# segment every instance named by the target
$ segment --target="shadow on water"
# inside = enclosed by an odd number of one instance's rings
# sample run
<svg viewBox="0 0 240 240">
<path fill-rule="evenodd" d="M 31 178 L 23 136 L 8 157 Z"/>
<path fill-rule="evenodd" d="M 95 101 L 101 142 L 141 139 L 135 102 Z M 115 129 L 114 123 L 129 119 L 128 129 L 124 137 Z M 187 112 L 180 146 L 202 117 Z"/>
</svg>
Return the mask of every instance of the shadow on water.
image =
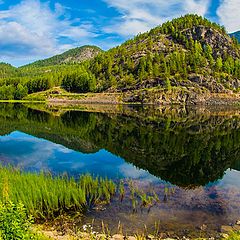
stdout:
<svg viewBox="0 0 240 240">
<path fill-rule="evenodd" d="M 96 154 L 103 149 L 115 156 L 119 157 L 131 166 L 135 166 L 138 171 L 145 170 L 150 177 L 155 176 L 160 181 L 141 181 L 135 178 L 135 184 L 140 188 L 148 190 L 153 187 L 161 198 L 159 204 L 153 206 L 150 212 L 146 211 L 141 211 L 136 214 L 130 214 L 129 201 L 124 201 L 121 205 L 117 199 L 108 207 L 108 211 L 91 213 L 87 221 L 91 218 L 95 218 L 96 222 L 104 219 L 111 225 L 112 219 L 117 219 L 127 223 L 125 227 L 129 229 L 146 225 L 154 225 L 153 221 L 161 221 L 163 230 L 175 230 L 179 224 L 179 229 L 201 226 L 204 222 L 214 226 L 210 229 L 217 230 L 220 224 L 226 224 L 239 218 L 239 202 L 236 198 L 240 192 L 240 186 L 232 183 L 234 178 L 240 180 L 240 176 L 236 170 L 240 170 L 240 109 L 213 109 L 197 108 L 193 109 L 162 107 L 155 108 L 150 106 L 142 107 L 120 106 L 114 110 L 96 106 L 95 110 L 92 106 L 90 110 L 86 107 L 85 111 L 62 108 L 58 115 L 58 109 L 44 108 L 44 111 L 39 111 L 40 106 L 30 107 L 20 105 L 0 104 L 0 136 L 8 135 L 16 131 L 47 140 L 83 154 Z M 164 194 L 164 186 L 167 184 L 174 186 L 175 192 L 168 199 Z"/>
</svg>

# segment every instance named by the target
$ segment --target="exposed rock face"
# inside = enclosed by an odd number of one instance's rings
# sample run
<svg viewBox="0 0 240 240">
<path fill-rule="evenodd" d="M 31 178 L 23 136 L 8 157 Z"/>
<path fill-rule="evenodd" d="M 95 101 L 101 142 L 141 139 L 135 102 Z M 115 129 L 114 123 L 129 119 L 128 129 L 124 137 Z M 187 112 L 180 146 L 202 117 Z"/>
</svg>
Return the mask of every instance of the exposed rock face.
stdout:
<svg viewBox="0 0 240 240">
<path fill-rule="evenodd" d="M 234 58 L 238 58 L 240 55 L 239 51 L 233 48 L 228 42 L 232 43 L 232 39 L 229 37 L 225 35 L 221 34 L 216 30 L 209 27 L 202 26 L 198 26 L 193 28 L 185 30 L 182 33 L 189 39 L 191 39 L 196 40 L 200 42 L 204 45 L 208 45 L 207 44 L 211 46 L 213 50 L 214 57 L 216 57 L 220 56 L 224 58 L 226 55 L 230 55 Z"/>
<path fill-rule="evenodd" d="M 126 103 L 139 103 L 146 104 L 169 105 L 176 104 L 181 105 L 238 105 L 240 102 L 240 96 L 236 94 L 232 94 L 226 93 L 228 94 L 218 93 L 214 94 L 200 89 L 193 89 L 195 88 L 190 89 L 184 88 L 174 88 L 168 91 L 159 89 L 151 90 L 140 90 L 125 92 L 123 95 L 122 101 Z"/>
<path fill-rule="evenodd" d="M 76 63 L 80 63 L 80 62 L 94 58 L 94 57 L 100 52 L 95 49 L 91 47 L 85 47 L 79 54 L 75 56 L 71 56 L 67 58 L 62 62 L 65 63 L 70 63 L 68 62 Z"/>
<path fill-rule="evenodd" d="M 173 78 L 171 80 L 171 86 L 174 87 L 183 87 L 190 91 L 194 89 L 198 89 L 203 92 L 214 93 L 234 94 L 233 93 L 234 91 L 238 91 L 240 87 L 240 80 L 235 78 L 236 79 L 231 79 L 221 80 L 221 82 L 217 79 L 211 76 L 207 76 L 192 74 L 193 75 L 189 75 L 188 79 L 179 81 L 179 79 Z M 121 92 L 126 92 L 134 90 L 144 89 L 148 89 L 157 87 L 159 88 L 163 88 L 167 85 L 166 84 L 164 80 L 160 78 L 156 78 L 154 79 L 150 79 L 142 83 L 130 88 L 122 89 Z M 111 89 L 109 89 L 109 92 L 111 92 Z"/>
<path fill-rule="evenodd" d="M 233 92 L 230 90 L 225 88 L 222 83 L 217 82 L 217 80 L 212 77 L 207 77 L 207 78 L 203 76 L 199 75 L 191 75 L 193 76 L 189 76 L 189 81 L 193 83 L 196 83 L 198 86 L 203 87 L 208 90 L 212 93 L 226 93 L 230 94 Z"/>
</svg>

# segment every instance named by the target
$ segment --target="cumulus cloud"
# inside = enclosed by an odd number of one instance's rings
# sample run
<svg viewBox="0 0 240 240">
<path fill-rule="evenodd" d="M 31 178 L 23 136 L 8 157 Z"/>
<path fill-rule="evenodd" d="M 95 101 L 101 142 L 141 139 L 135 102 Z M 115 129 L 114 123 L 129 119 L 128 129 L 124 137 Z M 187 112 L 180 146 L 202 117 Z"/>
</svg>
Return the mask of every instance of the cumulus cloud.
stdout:
<svg viewBox="0 0 240 240">
<path fill-rule="evenodd" d="M 38 0 L 24 0 L 18 4 L 11 7 L 7 10 L 0 11 L 0 52 L 1 56 L 18 58 L 24 56 L 25 57 L 49 56 L 58 53 L 66 48 L 74 47 L 68 43 L 70 42 L 81 44 L 81 43 L 85 44 L 89 37 L 93 37 L 96 36 L 92 32 L 93 28 L 90 24 L 86 24 L 78 19 L 72 19 L 68 16 L 66 8 L 57 2 L 52 10 L 47 2 L 44 3 Z M 61 38 L 67 39 L 68 44 L 62 44 Z"/>
<path fill-rule="evenodd" d="M 73 26 L 75 27 L 69 27 L 61 33 L 61 36 L 67 37 L 72 39 L 76 41 L 83 38 L 93 38 L 98 36 L 98 35 L 94 33 L 94 26 L 93 28 L 92 24 L 82 24 L 80 28 Z"/>
<path fill-rule="evenodd" d="M 111 25 L 105 28 L 106 33 L 118 33 L 124 36 L 130 36 L 140 32 L 143 32 L 157 25 L 161 24 L 165 21 L 189 13 L 195 13 L 203 16 L 207 13 L 210 2 L 210 0 L 188 0 L 184 1 L 180 0 L 130 0 L 104 0 L 108 5 L 109 7 L 113 7 L 121 13 L 121 17 L 114 20 Z"/>
<path fill-rule="evenodd" d="M 238 0 L 222 0 L 222 1 L 217 11 L 217 14 L 219 18 L 221 24 L 225 26 L 227 30 L 227 31 L 232 32 L 239 31 L 240 29 L 239 13 L 240 5 L 240 1 Z"/>
</svg>

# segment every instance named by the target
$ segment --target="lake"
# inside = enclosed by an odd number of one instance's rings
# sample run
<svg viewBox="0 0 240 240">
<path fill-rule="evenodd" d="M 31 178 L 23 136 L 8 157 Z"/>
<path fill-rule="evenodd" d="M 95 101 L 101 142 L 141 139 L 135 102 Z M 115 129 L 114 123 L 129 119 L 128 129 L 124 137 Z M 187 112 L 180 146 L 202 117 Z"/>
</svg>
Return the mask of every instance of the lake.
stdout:
<svg viewBox="0 0 240 240">
<path fill-rule="evenodd" d="M 149 208 L 144 208 L 139 203 L 133 211 L 129 191 L 121 202 L 117 196 L 105 209 L 94 209 L 83 218 L 83 223 L 91 223 L 93 219 L 96 229 L 100 228 L 102 220 L 114 233 L 120 221 L 126 233 L 141 232 L 143 228 L 152 232 L 157 223 L 161 231 L 184 236 L 202 233 L 210 235 L 219 231 L 222 225 L 234 224 L 240 217 L 240 109 L 234 108 L 190 108 L 139 106 L 90 106 L 57 106 L 6 104 L 0 104 L 0 160 L 2 165 L 12 165 L 27 171 L 36 172 L 45 171 L 55 175 L 66 174 L 77 179 L 81 173 L 89 173 L 95 176 L 107 177 L 116 181 L 122 180 L 126 186 L 130 184 L 144 192 L 155 192 L 161 200 Z"/>
</svg>

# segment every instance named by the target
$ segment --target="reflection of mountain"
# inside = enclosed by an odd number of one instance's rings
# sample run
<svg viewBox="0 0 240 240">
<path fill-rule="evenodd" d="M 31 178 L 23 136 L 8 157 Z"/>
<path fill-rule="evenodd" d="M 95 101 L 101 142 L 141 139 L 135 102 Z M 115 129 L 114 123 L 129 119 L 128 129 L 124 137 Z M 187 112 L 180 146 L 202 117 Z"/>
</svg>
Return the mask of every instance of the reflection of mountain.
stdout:
<svg viewBox="0 0 240 240">
<path fill-rule="evenodd" d="M 83 152 L 95 152 L 102 148 L 106 149 L 138 167 L 147 170 L 152 174 L 179 186 L 188 186 L 204 185 L 210 181 L 214 181 L 222 177 L 225 170 L 231 167 L 236 167 L 239 160 L 240 152 L 240 123 L 238 118 L 230 115 L 226 116 L 205 114 L 201 114 L 181 113 L 173 115 L 169 114 L 156 114 L 156 118 L 151 112 L 151 117 L 146 113 L 137 118 L 125 115 L 94 113 L 71 111 L 65 113 L 60 117 L 55 117 L 47 113 L 34 110 L 18 105 L 0 105 L 0 135 L 17 130 L 58 143 L 72 149 Z"/>
</svg>

